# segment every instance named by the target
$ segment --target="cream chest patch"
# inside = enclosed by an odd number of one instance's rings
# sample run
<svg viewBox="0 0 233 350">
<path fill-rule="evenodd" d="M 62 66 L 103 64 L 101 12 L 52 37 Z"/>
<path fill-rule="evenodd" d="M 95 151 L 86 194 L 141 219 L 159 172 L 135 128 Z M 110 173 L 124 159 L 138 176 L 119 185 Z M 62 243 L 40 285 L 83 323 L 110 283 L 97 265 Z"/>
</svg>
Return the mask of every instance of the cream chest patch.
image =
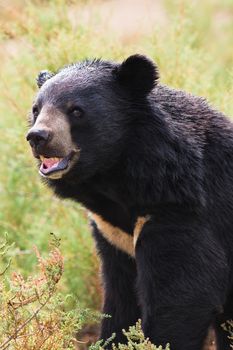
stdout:
<svg viewBox="0 0 233 350">
<path fill-rule="evenodd" d="M 145 222 L 149 220 L 149 216 L 142 217 L 138 217 L 134 229 L 133 235 L 129 235 L 128 233 L 104 220 L 100 215 L 90 212 L 89 213 L 90 218 L 96 223 L 99 230 L 106 239 L 114 246 L 126 253 L 132 257 L 135 257 L 135 247 L 139 236 Z"/>
</svg>

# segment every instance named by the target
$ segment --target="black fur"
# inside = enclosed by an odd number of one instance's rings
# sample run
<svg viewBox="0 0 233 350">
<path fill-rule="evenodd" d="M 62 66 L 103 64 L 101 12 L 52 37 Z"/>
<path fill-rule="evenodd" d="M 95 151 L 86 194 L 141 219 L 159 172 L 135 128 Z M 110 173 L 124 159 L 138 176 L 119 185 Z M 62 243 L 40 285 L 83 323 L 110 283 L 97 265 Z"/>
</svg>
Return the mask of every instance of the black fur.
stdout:
<svg viewBox="0 0 233 350">
<path fill-rule="evenodd" d="M 128 89 L 132 94 L 140 96 L 148 94 L 153 88 L 156 84 L 159 77 L 158 71 L 156 67 L 153 62 L 144 56 L 140 55 L 133 55 L 128 58 L 119 66 L 115 69 L 115 73 L 118 80 L 122 87 Z"/>
<path fill-rule="evenodd" d="M 128 256 L 108 243 L 102 236 L 93 222 L 93 235 L 96 241 L 96 245 L 102 261 L 102 272 L 103 276 L 105 293 L 103 311 L 106 314 L 111 315 L 111 319 L 105 318 L 102 323 L 102 327 L 100 335 L 101 339 L 105 339 L 115 332 L 117 333 L 117 340 L 123 343 L 126 342 L 122 333 L 122 329 L 128 329 L 128 327 L 136 323 L 136 322 L 141 316 L 141 314 L 135 288 L 137 274 L 135 262 Z"/>
<path fill-rule="evenodd" d="M 81 202 L 88 209 L 100 215 L 107 221 L 132 235 L 135 222 L 138 216 L 149 214 L 151 218 L 144 226 L 137 242 L 135 260 L 112 246 L 101 235 L 94 223 L 93 233 L 102 262 L 105 293 L 104 312 L 112 315 L 112 319 L 103 320 L 101 336 L 107 337 L 116 330 L 118 339 L 122 340 L 120 329 L 129 327 L 141 316 L 145 335 L 157 344 L 171 343 L 171 350 L 201 350 L 209 326 L 213 324 L 218 334 L 219 350 L 230 349 L 225 333 L 220 330 L 220 322 L 233 317 L 232 295 L 233 291 L 233 214 L 233 126 L 225 116 L 209 106 L 205 100 L 180 91 L 171 89 L 157 83 L 158 75 L 156 66 L 145 57 L 136 55 L 129 58 L 120 65 L 112 62 L 98 61 L 87 61 L 64 68 L 51 78 L 47 84 L 40 89 L 36 102 L 40 108 L 48 102 L 64 113 L 64 117 L 69 120 L 73 140 L 81 149 L 80 160 L 63 179 L 46 181 L 58 196 Z M 72 119 L 66 112 L 66 104 L 68 100 L 80 106 L 84 112 L 82 120 Z"/>
<path fill-rule="evenodd" d="M 44 84 L 46 80 L 50 79 L 53 75 L 52 73 L 46 70 L 39 72 L 37 79 L 37 84 L 39 88 Z"/>
</svg>

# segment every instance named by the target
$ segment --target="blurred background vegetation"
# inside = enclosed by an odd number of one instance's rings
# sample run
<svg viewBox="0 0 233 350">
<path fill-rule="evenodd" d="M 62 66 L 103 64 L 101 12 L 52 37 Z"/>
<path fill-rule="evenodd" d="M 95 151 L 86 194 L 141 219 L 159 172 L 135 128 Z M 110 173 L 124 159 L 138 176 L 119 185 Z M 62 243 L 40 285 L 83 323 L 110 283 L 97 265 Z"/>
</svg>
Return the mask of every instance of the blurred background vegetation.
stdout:
<svg viewBox="0 0 233 350">
<path fill-rule="evenodd" d="M 15 246 L 9 254 L 13 256 L 11 270 L 18 269 L 25 275 L 33 274 L 36 262 L 35 257 L 31 252 L 34 243 L 42 253 L 47 250 L 50 231 L 60 237 L 65 268 L 64 275 L 60 286 L 61 292 L 74 294 L 83 306 L 98 309 L 101 302 L 101 290 L 99 280 L 99 265 L 87 221 L 85 210 L 71 201 L 60 201 L 41 183 L 29 148 L 25 140 L 27 128 L 27 115 L 32 103 L 36 88 L 35 79 L 39 71 L 44 69 L 55 70 L 66 64 L 87 58 L 99 57 L 119 61 L 136 52 L 146 54 L 156 61 L 160 70 L 161 82 L 205 97 L 215 106 L 230 116 L 233 111 L 232 97 L 233 93 L 233 0 L 227 0 L 114 0 L 83 1 L 47 0 L 9 0 L 0 2 L 0 151 L 0 239 L 7 231 L 10 242 L 15 242 Z"/>
</svg>

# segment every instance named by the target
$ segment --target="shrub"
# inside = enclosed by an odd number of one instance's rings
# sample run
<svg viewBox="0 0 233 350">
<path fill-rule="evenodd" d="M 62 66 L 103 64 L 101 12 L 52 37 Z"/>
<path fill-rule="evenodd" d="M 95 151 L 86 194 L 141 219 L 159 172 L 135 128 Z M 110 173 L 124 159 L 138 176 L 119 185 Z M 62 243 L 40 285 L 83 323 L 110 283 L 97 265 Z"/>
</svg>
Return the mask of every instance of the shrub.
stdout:
<svg viewBox="0 0 233 350">
<path fill-rule="evenodd" d="M 120 344 L 120 343 L 117 345 L 113 344 L 112 349 L 115 350 L 170 350 L 170 348 L 169 344 L 167 344 L 165 349 L 160 346 L 158 347 L 151 343 L 149 339 L 144 336 L 141 326 L 141 320 L 137 320 L 139 321 L 133 326 L 129 327 L 129 331 L 123 330 L 123 334 L 126 336 L 127 340 L 127 344 Z M 101 340 L 90 346 L 90 350 L 100 350 L 106 347 L 112 339 L 112 337 L 105 341 Z"/>
<path fill-rule="evenodd" d="M 13 272 L 9 278 L 6 273 L 9 269 L 10 262 L 8 261 L 3 271 L 1 272 L 0 297 L 1 321 L 0 326 L 0 349 L 29 350 L 59 350 L 64 349 L 68 350 L 75 349 L 76 340 L 74 334 L 81 329 L 84 323 L 91 322 L 99 320 L 101 316 L 97 313 L 92 312 L 87 309 L 83 309 L 78 306 L 70 311 L 66 311 L 69 301 L 70 295 L 63 295 L 57 290 L 57 285 L 62 276 L 64 268 L 64 260 L 59 249 L 59 240 L 53 235 L 49 254 L 47 258 L 43 258 L 35 246 L 34 249 L 38 262 L 38 266 L 39 272 L 33 277 L 24 278 L 20 272 Z M 5 257 L 7 252 L 11 246 L 5 240 L 0 247 L 0 257 Z"/>
</svg>

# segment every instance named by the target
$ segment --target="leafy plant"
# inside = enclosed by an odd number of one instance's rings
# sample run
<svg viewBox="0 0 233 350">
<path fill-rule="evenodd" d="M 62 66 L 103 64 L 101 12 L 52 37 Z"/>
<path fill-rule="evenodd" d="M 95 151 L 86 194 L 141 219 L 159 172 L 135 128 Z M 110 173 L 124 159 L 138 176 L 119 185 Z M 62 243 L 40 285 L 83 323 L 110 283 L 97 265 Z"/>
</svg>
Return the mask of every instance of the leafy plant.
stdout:
<svg viewBox="0 0 233 350">
<path fill-rule="evenodd" d="M 112 347 L 113 350 L 170 350 L 170 347 L 168 343 L 164 349 L 161 345 L 158 347 L 152 343 L 149 339 L 144 336 L 141 325 L 141 320 L 137 320 L 139 321 L 134 326 L 130 326 L 128 331 L 124 330 L 122 331 L 125 336 L 127 339 L 127 343 L 125 344 L 113 344 Z M 113 339 L 114 341 L 114 333 L 112 337 L 111 337 L 106 341 L 101 340 L 90 346 L 89 350 L 100 350 L 106 348 Z"/>
<path fill-rule="evenodd" d="M 230 347 L 233 348 L 233 320 L 227 320 L 226 322 L 221 325 L 224 330 L 228 333 L 228 338 L 230 343 Z"/>
<path fill-rule="evenodd" d="M 38 263 L 38 273 L 34 276 L 30 276 L 26 278 L 19 272 L 13 272 L 9 278 L 6 274 L 9 270 L 9 261 L 1 273 L 0 296 L 1 321 L 0 326 L 0 349 L 3 350 L 9 349 L 20 350 L 24 349 L 47 350 L 75 349 L 76 338 L 74 336 L 82 327 L 85 323 L 97 321 L 101 318 L 100 314 L 92 312 L 90 310 L 81 308 L 77 305 L 74 309 L 66 311 L 70 295 L 63 295 L 58 291 L 57 286 L 63 274 L 64 268 L 64 259 L 59 248 L 59 240 L 54 234 L 50 246 L 50 251 L 47 258 L 43 258 L 35 246 L 34 249 Z M 8 251 L 12 246 L 5 240 L 0 246 L 0 256 L 4 257 Z"/>
</svg>

